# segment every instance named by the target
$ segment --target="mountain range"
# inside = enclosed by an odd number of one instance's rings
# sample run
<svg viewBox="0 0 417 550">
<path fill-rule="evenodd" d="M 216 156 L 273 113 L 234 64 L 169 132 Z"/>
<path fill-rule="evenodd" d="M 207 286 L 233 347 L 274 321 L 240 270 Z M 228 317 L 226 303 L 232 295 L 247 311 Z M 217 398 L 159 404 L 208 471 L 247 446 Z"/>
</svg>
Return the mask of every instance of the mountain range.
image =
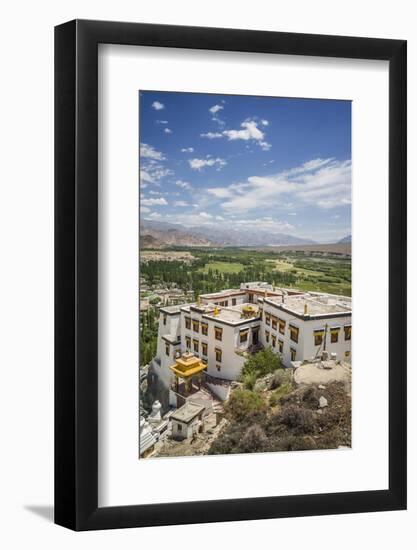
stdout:
<svg viewBox="0 0 417 550">
<path fill-rule="evenodd" d="M 163 248 L 169 246 L 225 247 L 230 246 L 267 246 L 290 245 L 315 244 L 314 240 L 299 238 L 283 233 L 273 232 L 248 225 L 248 227 L 236 229 L 230 228 L 225 229 L 213 224 L 195 227 L 187 227 L 177 224 L 152 220 L 143 220 L 140 227 L 141 247 Z"/>
<path fill-rule="evenodd" d="M 345 237 L 338 241 L 338 244 L 351 244 L 351 235 L 349 235 Z"/>
</svg>

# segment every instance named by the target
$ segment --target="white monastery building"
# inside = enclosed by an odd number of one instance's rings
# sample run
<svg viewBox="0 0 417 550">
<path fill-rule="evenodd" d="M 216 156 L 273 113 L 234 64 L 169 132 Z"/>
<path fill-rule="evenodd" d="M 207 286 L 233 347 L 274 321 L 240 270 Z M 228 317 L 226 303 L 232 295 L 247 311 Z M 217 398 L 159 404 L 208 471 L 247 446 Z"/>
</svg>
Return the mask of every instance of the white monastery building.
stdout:
<svg viewBox="0 0 417 550">
<path fill-rule="evenodd" d="M 269 346 L 275 353 L 280 354 L 284 367 L 291 367 L 292 361 L 305 361 L 317 358 L 324 350 L 333 358 L 350 362 L 351 346 L 351 298 L 319 293 L 306 293 L 284 288 L 277 288 L 262 282 L 241 283 L 240 289 L 231 289 L 212 294 L 201 295 L 197 303 L 160 308 L 157 354 L 152 363 L 152 370 L 170 393 L 170 406 L 179 407 L 185 402 L 179 398 L 200 389 L 202 385 L 208 387 L 221 400 L 227 399 L 231 383 L 239 378 L 247 355 Z"/>
</svg>

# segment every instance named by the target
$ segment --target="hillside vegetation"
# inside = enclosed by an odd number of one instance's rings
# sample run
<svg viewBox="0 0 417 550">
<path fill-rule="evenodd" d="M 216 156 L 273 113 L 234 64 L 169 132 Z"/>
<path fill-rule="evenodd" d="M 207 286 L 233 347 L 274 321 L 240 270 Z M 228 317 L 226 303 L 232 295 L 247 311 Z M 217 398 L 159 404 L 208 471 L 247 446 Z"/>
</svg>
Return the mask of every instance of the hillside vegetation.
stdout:
<svg viewBox="0 0 417 550">
<path fill-rule="evenodd" d="M 351 397 L 344 384 L 339 382 L 333 382 L 324 387 L 313 385 L 298 388 L 294 386 L 291 369 L 283 369 L 275 364 L 267 367 L 269 355 L 273 353 L 267 349 L 251 357 L 251 362 L 246 363 L 242 376 L 242 385 L 234 390 L 225 407 L 225 416 L 228 422 L 210 447 L 209 454 L 228 454 L 256 452 L 290 451 L 324 449 L 332 449 L 351 446 Z M 258 373 L 262 376 L 247 379 L 250 374 Z M 324 398 L 326 405 L 321 407 Z"/>
</svg>

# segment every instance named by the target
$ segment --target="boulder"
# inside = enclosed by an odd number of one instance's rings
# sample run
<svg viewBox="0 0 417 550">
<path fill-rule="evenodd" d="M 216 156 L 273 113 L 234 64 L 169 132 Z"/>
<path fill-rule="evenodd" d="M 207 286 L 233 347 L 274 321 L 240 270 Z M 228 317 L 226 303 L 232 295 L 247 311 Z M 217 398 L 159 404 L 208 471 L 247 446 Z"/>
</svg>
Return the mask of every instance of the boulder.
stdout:
<svg viewBox="0 0 417 550">
<path fill-rule="evenodd" d="M 328 401 L 324 396 L 320 396 L 319 401 L 319 407 L 322 408 L 327 407 L 328 405 Z"/>
</svg>

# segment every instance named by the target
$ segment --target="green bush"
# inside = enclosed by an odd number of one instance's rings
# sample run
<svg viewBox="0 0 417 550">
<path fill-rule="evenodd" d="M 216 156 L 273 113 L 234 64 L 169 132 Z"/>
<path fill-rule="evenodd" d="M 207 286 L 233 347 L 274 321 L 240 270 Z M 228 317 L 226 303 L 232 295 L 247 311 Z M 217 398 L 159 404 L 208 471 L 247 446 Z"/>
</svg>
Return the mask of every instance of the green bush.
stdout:
<svg viewBox="0 0 417 550">
<path fill-rule="evenodd" d="M 253 390 L 257 377 L 256 372 L 249 372 L 245 374 L 243 374 L 241 378 L 245 388 L 249 390 Z"/>
<path fill-rule="evenodd" d="M 292 385 L 289 383 L 287 383 L 282 385 L 277 389 L 276 389 L 270 397 L 269 404 L 273 407 L 279 404 L 281 400 L 282 397 L 286 395 L 292 391 Z"/>
<path fill-rule="evenodd" d="M 225 413 L 229 418 L 238 422 L 246 420 L 249 414 L 265 411 L 266 407 L 265 403 L 259 394 L 245 389 L 238 389 L 233 392 L 225 406 Z"/>
<path fill-rule="evenodd" d="M 269 385 L 269 390 L 273 390 L 283 385 L 291 383 L 292 377 L 292 373 L 291 369 L 280 368 L 274 373 Z"/>
<path fill-rule="evenodd" d="M 244 380 L 246 375 L 251 375 L 252 377 L 259 378 L 271 373 L 281 367 L 281 360 L 279 355 L 274 353 L 271 347 L 269 347 L 250 356 L 245 363 L 242 372 L 242 380 Z"/>
</svg>

